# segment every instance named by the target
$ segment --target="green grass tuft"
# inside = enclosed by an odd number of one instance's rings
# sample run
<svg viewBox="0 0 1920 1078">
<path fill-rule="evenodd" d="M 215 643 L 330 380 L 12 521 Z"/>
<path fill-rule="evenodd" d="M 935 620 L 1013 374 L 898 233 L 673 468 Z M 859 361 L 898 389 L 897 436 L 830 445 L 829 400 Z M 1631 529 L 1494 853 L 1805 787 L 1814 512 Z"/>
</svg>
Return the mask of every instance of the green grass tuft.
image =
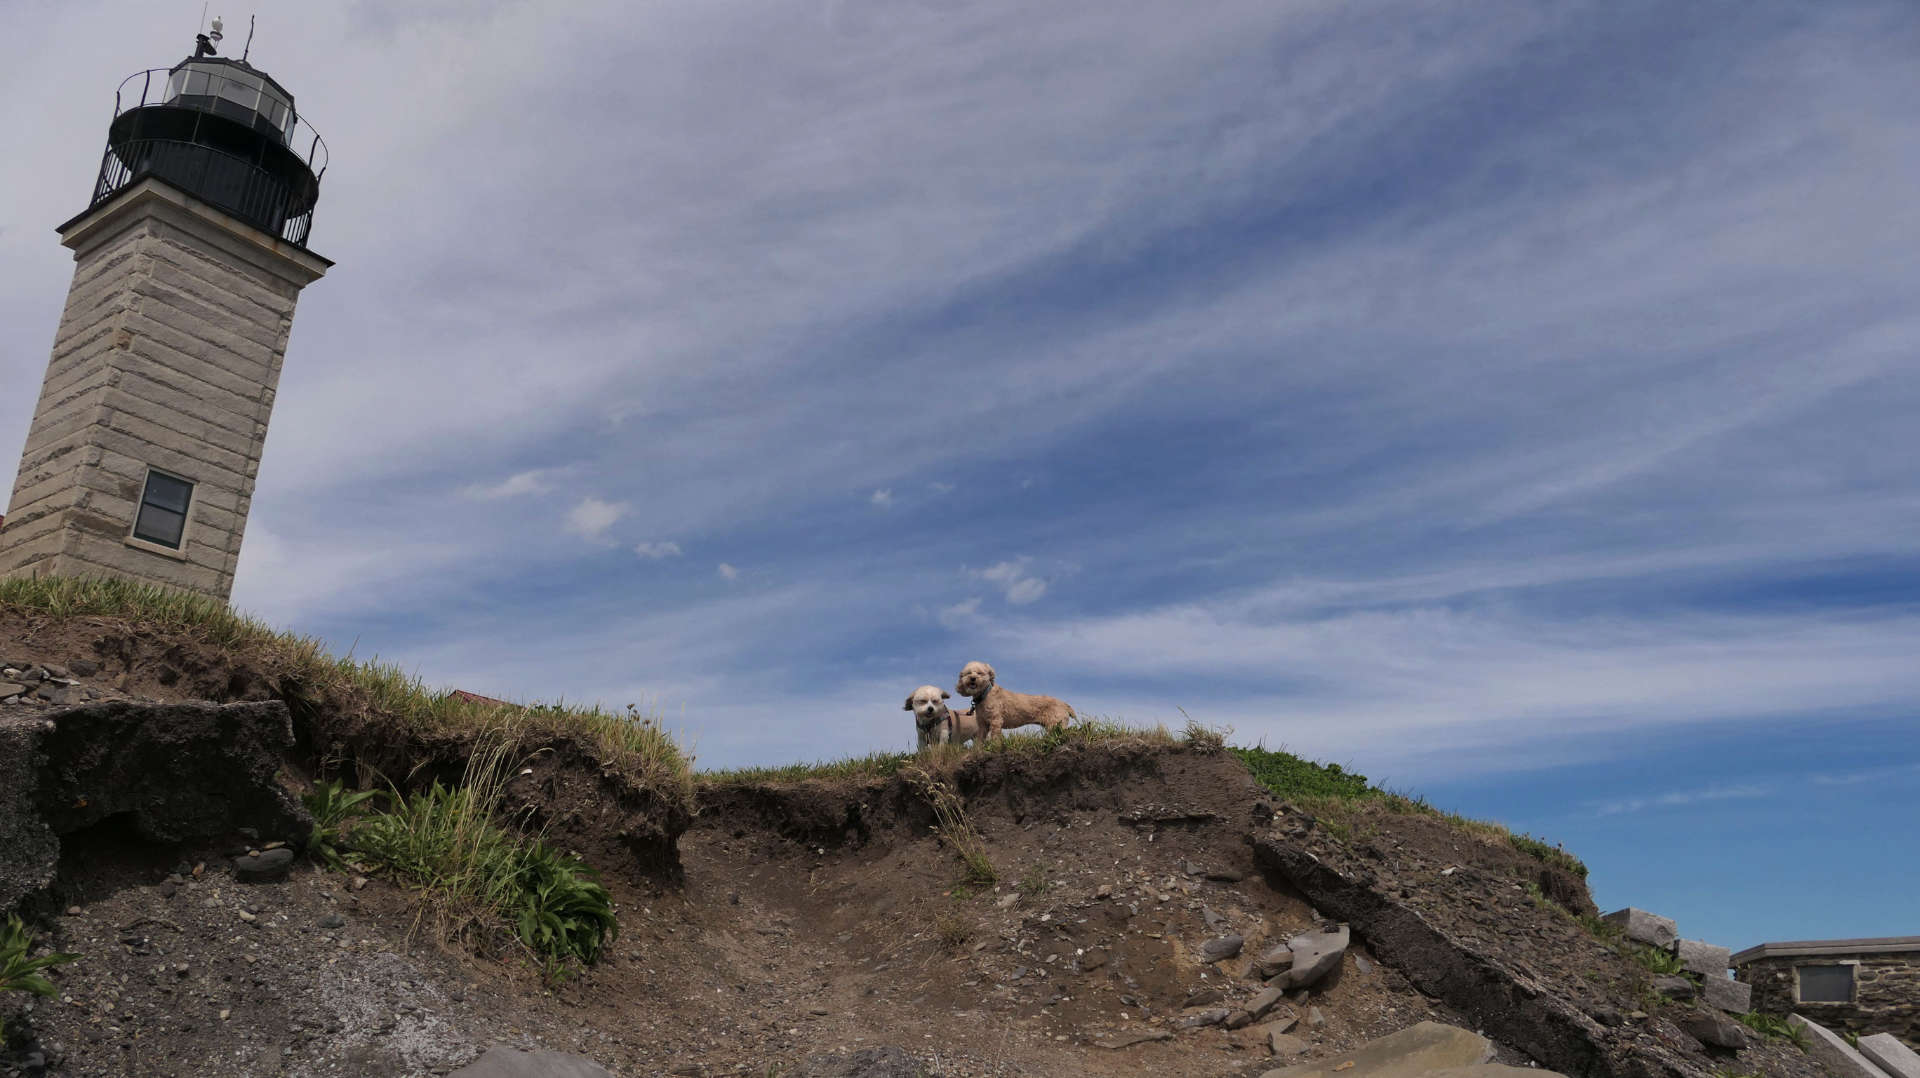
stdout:
<svg viewBox="0 0 1920 1078">
<path fill-rule="evenodd" d="M 1250 748 L 1236 746 L 1230 749 L 1248 768 L 1256 779 L 1278 796 L 1289 799 L 1308 798 L 1324 798 L 1339 801 L 1354 801 L 1385 796 L 1381 792 L 1369 786 L 1365 775 L 1344 770 L 1339 764 L 1321 765 L 1284 751 L 1268 750 L 1263 745 Z"/>
</svg>

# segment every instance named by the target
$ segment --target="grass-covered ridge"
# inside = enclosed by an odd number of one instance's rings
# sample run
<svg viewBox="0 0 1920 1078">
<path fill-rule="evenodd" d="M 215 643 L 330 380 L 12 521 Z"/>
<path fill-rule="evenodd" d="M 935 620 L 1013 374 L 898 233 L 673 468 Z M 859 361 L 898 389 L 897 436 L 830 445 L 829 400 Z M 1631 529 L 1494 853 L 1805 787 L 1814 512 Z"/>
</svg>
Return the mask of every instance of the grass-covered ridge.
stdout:
<svg viewBox="0 0 1920 1078">
<path fill-rule="evenodd" d="M 692 804 L 691 760 L 656 719 L 634 713 L 556 703 L 501 707 L 430 688 L 396 664 L 332 656 L 319 639 L 276 630 L 212 598 L 113 578 L 42 577 L 0 580 L 0 612 L 26 617 L 119 619 L 143 629 L 189 634 L 214 647 L 235 653 L 307 699 L 385 719 L 408 733 L 480 739 L 510 728 L 527 741 L 571 735 L 598 747 L 603 756 L 659 792 Z"/>
<path fill-rule="evenodd" d="M 1184 742 L 1163 726 L 1137 727 L 1102 719 L 1090 719 L 1059 727 L 1040 735 L 1015 734 L 987 742 L 983 747 L 935 746 L 923 751 L 882 752 L 849 758 L 772 766 L 702 771 L 695 778 L 701 784 L 762 783 L 776 784 L 812 780 L 882 780 L 891 777 L 909 765 L 921 766 L 938 775 L 979 754 L 1046 754 L 1073 746 L 1102 745 L 1173 746 Z"/>
<path fill-rule="evenodd" d="M 1440 816 L 1459 829 L 1493 841 L 1505 841 L 1516 850 L 1567 871 L 1584 880 L 1588 874 L 1587 865 L 1565 851 L 1525 833 L 1514 833 L 1500 824 L 1471 819 L 1437 809 L 1423 799 L 1400 794 L 1371 785 L 1366 776 L 1334 764 L 1320 764 L 1281 750 L 1270 750 L 1263 746 L 1229 748 L 1272 793 L 1319 815 L 1328 815 L 1337 830 L 1357 810 L 1374 807 L 1387 812 Z"/>
</svg>

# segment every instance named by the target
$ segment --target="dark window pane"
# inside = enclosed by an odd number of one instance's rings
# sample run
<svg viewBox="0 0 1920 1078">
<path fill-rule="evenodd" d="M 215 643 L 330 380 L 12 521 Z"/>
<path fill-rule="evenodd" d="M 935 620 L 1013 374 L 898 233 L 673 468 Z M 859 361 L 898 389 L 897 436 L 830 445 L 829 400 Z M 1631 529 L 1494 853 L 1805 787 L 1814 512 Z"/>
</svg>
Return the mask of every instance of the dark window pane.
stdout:
<svg viewBox="0 0 1920 1078">
<path fill-rule="evenodd" d="M 192 489 L 192 484 L 162 474 L 149 472 L 143 503 L 174 511 L 182 514 L 186 512 Z"/>
<path fill-rule="evenodd" d="M 1803 966 L 1798 969 L 1800 989 L 1799 997 L 1802 1002 L 1851 1002 L 1853 997 L 1853 967 L 1845 965 Z"/>
<path fill-rule="evenodd" d="M 140 510 L 134 531 L 134 537 L 176 549 L 180 547 L 184 528 L 185 514 L 146 504 Z"/>
</svg>

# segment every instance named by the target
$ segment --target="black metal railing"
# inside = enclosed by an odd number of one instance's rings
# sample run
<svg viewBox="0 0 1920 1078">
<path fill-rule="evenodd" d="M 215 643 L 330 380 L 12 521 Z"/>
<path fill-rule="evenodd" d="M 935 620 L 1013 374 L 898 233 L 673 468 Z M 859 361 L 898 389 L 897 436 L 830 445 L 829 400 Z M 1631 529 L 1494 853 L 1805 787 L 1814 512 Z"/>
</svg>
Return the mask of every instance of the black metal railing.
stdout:
<svg viewBox="0 0 1920 1078">
<path fill-rule="evenodd" d="M 292 183 L 244 158 L 198 143 L 173 139 L 122 139 L 107 146 L 93 199 L 95 206 L 125 187 L 148 177 L 158 178 L 291 243 L 304 248 L 312 227 L 315 208 L 309 203 L 303 212 L 289 213 L 298 203 Z"/>
<path fill-rule="evenodd" d="M 216 72 L 204 86 L 196 81 L 191 94 L 171 92 L 167 83 L 173 69 L 159 68 L 129 75 L 116 93 L 114 120 L 91 203 L 96 206 L 129 185 L 149 177 L 161 179 L 298 246 L 305 247 L 311 232 L 320 179 L 329 163 L 325 143 L 311 126 L 290 111 L 277 111 L 271 119 L 237 110 Z"/>
</svg>

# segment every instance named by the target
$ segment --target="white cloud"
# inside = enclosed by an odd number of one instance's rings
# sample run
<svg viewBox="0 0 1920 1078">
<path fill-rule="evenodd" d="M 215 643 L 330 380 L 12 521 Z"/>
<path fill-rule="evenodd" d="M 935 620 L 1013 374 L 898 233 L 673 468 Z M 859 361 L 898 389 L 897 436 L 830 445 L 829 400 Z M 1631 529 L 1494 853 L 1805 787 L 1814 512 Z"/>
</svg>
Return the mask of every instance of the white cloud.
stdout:
<svg viewBox="0 0 1920 1078">
<path fill-rule="evenodd" d="M 942 608 L 937 615 L 938 622 L 949 628 L 958 628 L 976 623 L 979 619 L 980 598 L 974 597 Z"/>
<path fill-rule="evenodd" d="M 645 559 L 656 560 L 681 556 L 683 552 L 681 547 L 676 542 L 668 541 L 644 542 L 638 544 L 633 548 L 635 553 Z"/>
<path fill-rule="evenodd" d="M 740 570 L 732 564 L 724 562 L 718 564 L 716 571 L 719 576 L 728 581 L 736 581 L 740 574 Z"/>
<path fill-rule="evenodd" d="M 871 504 L 884 509 L 891 506 L 893 498 L 892 488 L 881 488 L 873 491 L 870 500 Z"/>
<path fill-rule="evenodd" d="M 1599 817 L 1637 812 L 1652 808 L 1679 807 L 1707 802 L 1764 798 L 1775 794 L 1778 788 L 1769 784 L 1746 784 L 1733 786 L 1717 786 L 1703 789 L 1672 792 L 1648 797 L 1628 798 L 1605 802 L 1595 806 L 1595 812 Z"/>
<path fill-rule="evenodd" d="M 1028 574 L 1026 569 L 1031 559 L 1023 558 L 997 563 L 974 574 L 979 578 L 999 586 L 1003 591 L 1008 602 L 1018 606 L 1034 602 L 1046 593 L 1048 586 L 1046 581 Z"/>
<path fill-rule="evenodd" d="M 611 526 L 627 514 L 629 508 L 623 503 L 613 503 L 589 496 L 584 498 L 569 512 L 565 528 L 570 532 L 592 540 L 602 540 Z"/>
<path fill-rule="evenodd" d="M 534 469 L 516 473 L 497 483 L 491 484 L 472 484 L 463 489 L 463 493 L 468 497 L 481 500 L 494 500 L 546 492 L 551 486 L 550 473 L 543 469 Z"/>
</svg>

